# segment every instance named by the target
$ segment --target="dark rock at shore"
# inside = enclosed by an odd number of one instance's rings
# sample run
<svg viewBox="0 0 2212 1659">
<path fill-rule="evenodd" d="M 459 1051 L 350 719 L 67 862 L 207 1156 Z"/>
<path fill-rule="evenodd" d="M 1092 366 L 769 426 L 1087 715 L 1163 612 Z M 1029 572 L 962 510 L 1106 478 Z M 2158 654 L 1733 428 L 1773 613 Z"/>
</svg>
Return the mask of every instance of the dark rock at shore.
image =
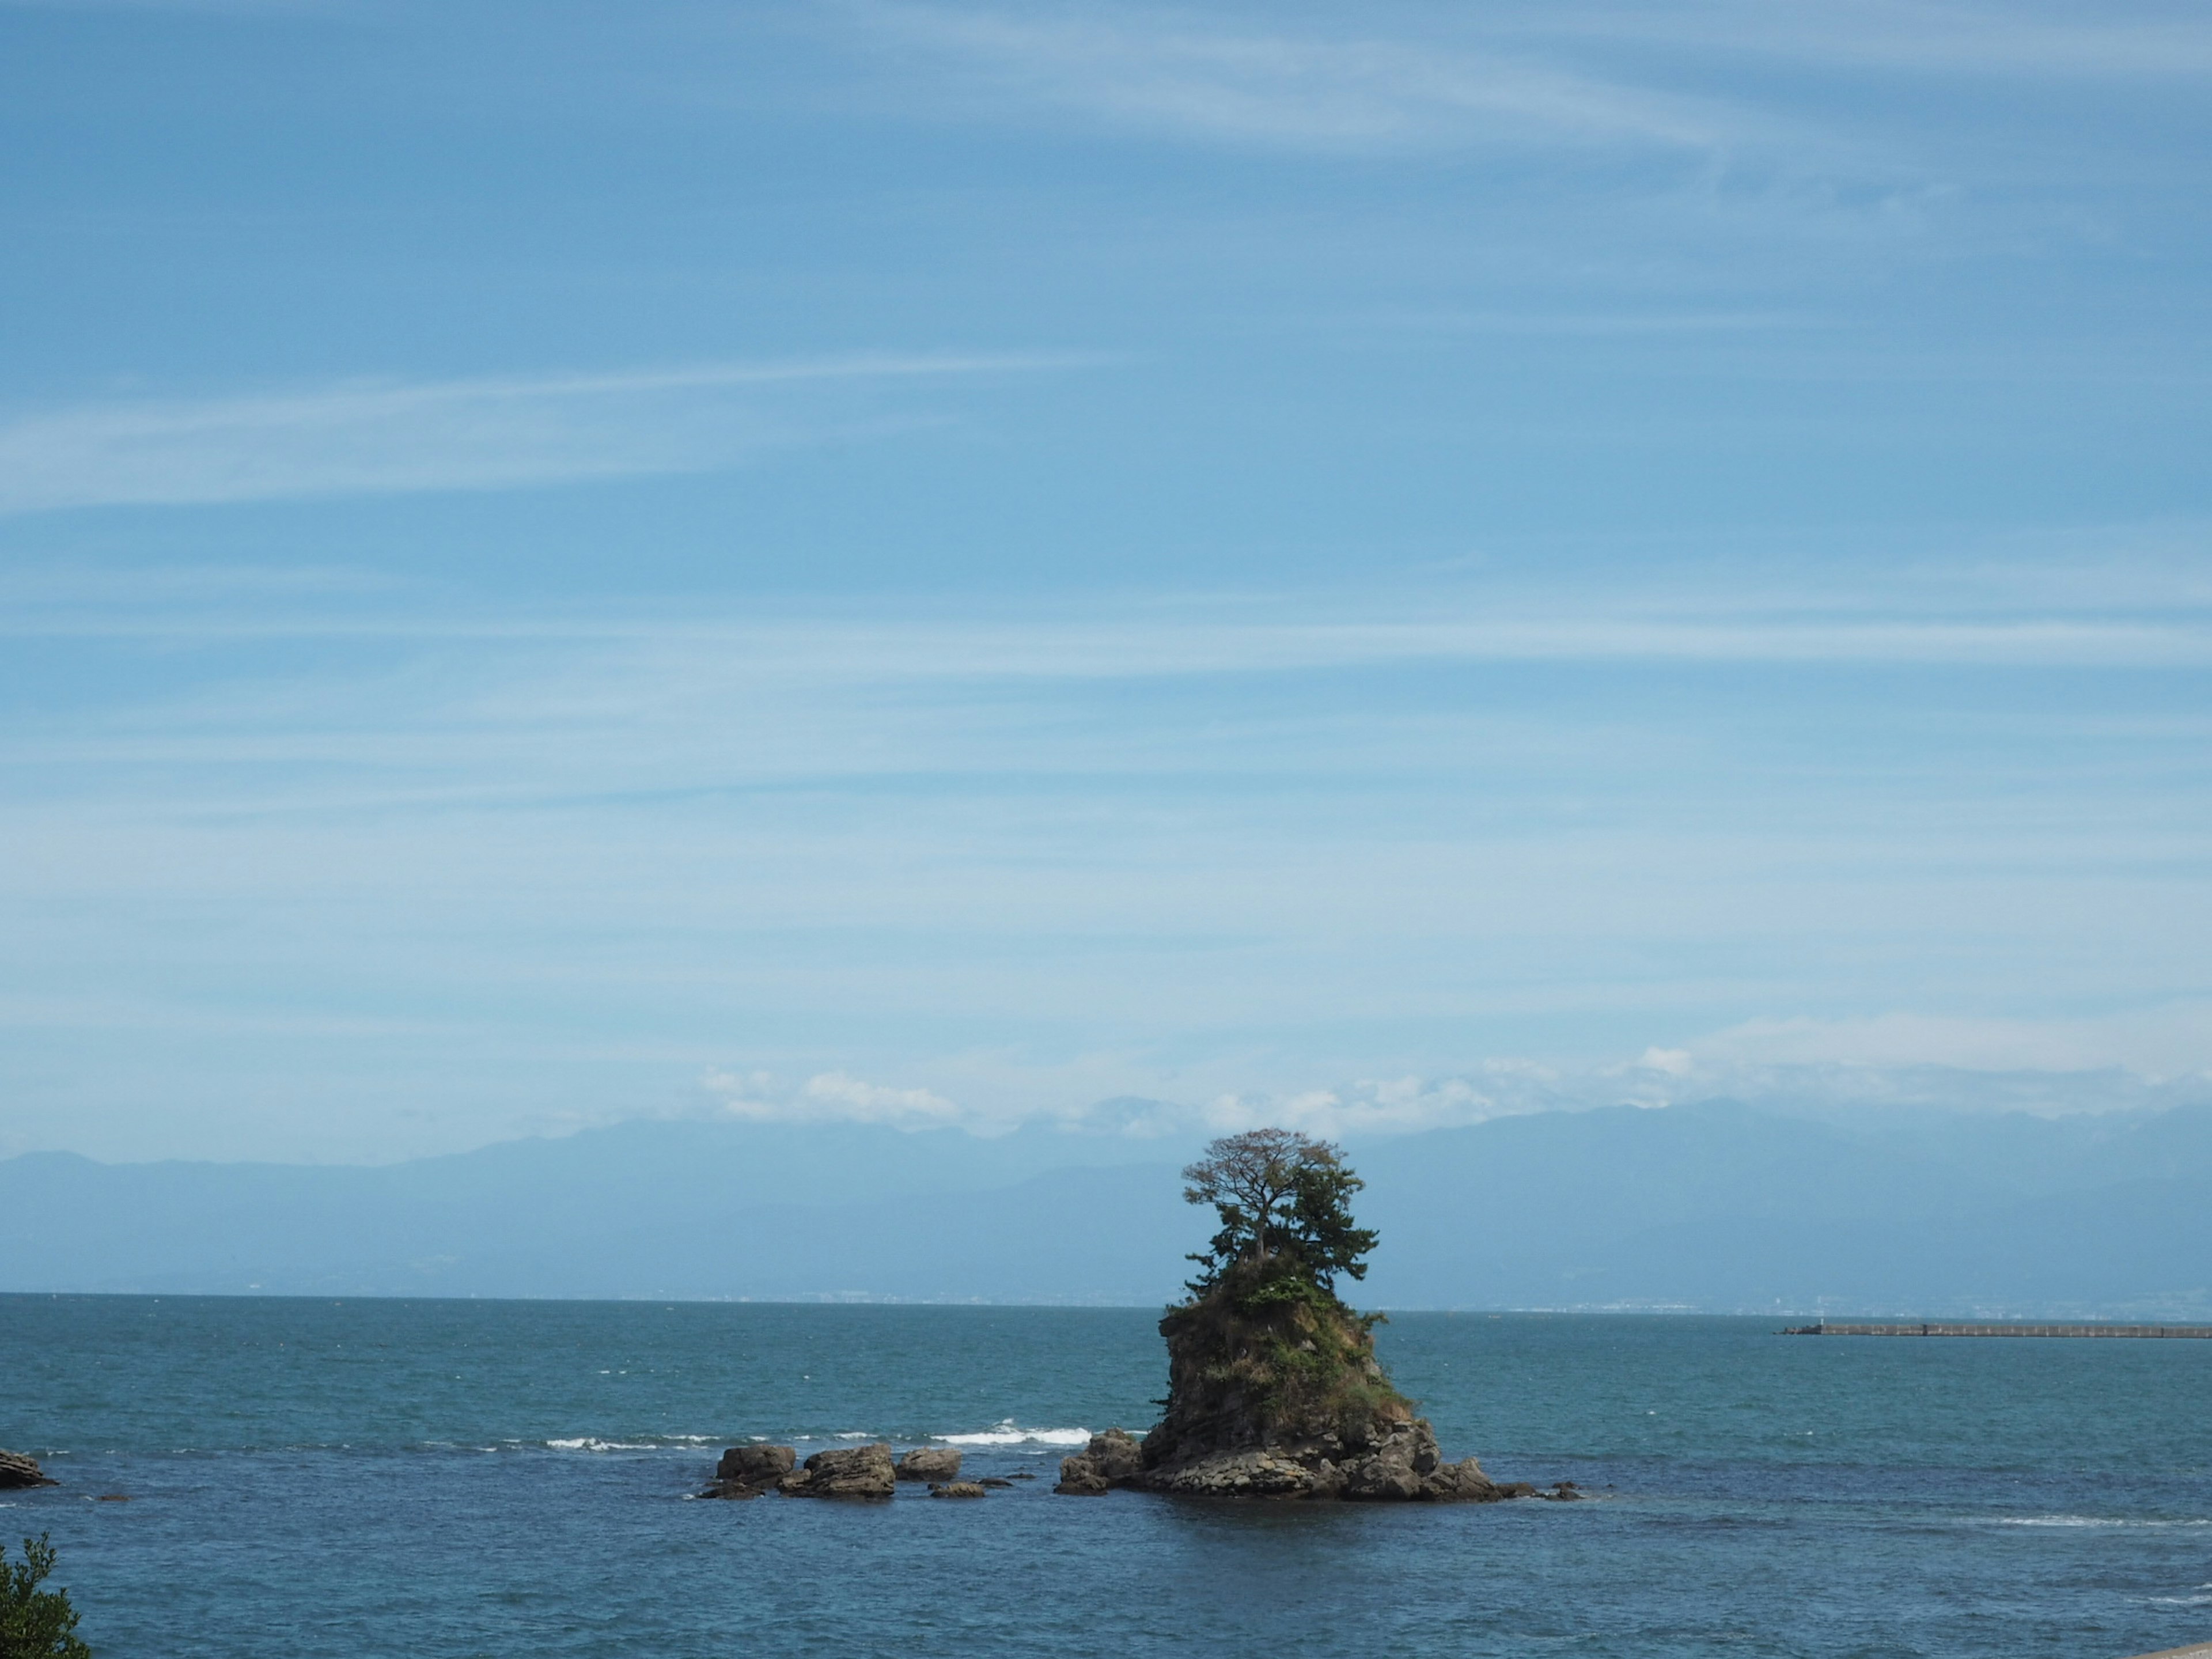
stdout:
<svg viewBox="0 0 2212 1659">
<path fill-rule="evenodd" d="M 1390 1383 L 1374 1356 L 1370 1326 L 1323 1289 L 1278 1267 L 1238 1265 L 1196 1300 L 1170 1310 L 1160 1325 L 1170 1351 L 1170 1389 L 1164 1417 L 1139 1444 L 1118 1429 L 1093 1437 L 1084 1452 L 1064 1460 L 1057 1492 L 1095 1496 L 1123 1486 L 1192 1496 L 1376 1501 L 1489 1502 L 1510 1495 L 1488 1480 L 1475 1460 L 1444 1463 L 1431 1426 Z"/>
<path fill-rule="evenodd" d="M 894 1495 L 896 1474 L 889 1444 L 877 1443 L 860 1447 L 822 1451 L 809 1456 L 799 1470 L 781 1477 L 779 1490 L 787 1497 L 886 1498 Z"/>
<path fill-rule="evenodd" d="M 1146 1470 L 1122 1484 L 1190 1496 L 1330 1499 L 1357 1502 L 1490 1502 L 1509 1495 L 1488 1480 L 1474 1458 L 1448 1464 L 1442 1462 L 1431 1429 L 1424 1419 L 1386 1424 L 1377 1435 L 1334 1434 L 1200 1455 L 1168 1466 Z"/>
<path fill-rule="evenodd" d="M 1063 1495 L 1103 1495 L 1115 1486 L 1135 1484 L 1144 1468 L 1141 1444 L 1118 1427 L 1092 1437 L 1085 1451 L 1062 1460 L 1060 1478 L 1054 1491 Z"/>
<path fill-rule="evenodd" d="M 958 1476 L 963 1455 L 957 1449 L 919 1448 L 908 1451 L 898 1461 L 894 1470 L 897 1480 L 933 1482 L 951 1481 Z"/>
<path fill-rule="evenodd" d="M 36 1460 L 26 1455 L 0 1450 L 0 1489 L 19 1489 L 60 1484 L 45 1474 Z"/>
<path fill-rule="evenodd" d="M 755 1498 L 776 1486 L 794 1468 L 797 1454 L 793 1447 L 753 1444 L 726 1449 L 718 1464 L 714 1484 L 700 1496 L 738 1499 Z"/>
</svg>

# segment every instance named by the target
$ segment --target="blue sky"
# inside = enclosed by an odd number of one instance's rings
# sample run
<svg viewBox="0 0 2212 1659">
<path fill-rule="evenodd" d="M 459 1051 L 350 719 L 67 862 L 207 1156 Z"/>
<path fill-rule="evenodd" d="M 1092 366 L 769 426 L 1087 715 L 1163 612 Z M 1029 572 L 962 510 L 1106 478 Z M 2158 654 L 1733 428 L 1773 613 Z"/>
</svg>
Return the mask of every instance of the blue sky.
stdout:
<svg viewBox="0 0 2212 1659">
<path fill-rule="evenodd" d="M 636 1115 L 713 1112 L 1000 1127 L 1131 1093 L 1177 1101 L 1209 1122 L 1404 1128 L 1540 1105 L 1714 1094 L 2087 1109 L 2204 1091 L 2212 1075 L 2212 561 L 2211 15 L 2187 4 L 1557 3 L 1323 6 L 228 4 L 0 5 L 0 1152 L 378 1160 Z"/>
</svg>

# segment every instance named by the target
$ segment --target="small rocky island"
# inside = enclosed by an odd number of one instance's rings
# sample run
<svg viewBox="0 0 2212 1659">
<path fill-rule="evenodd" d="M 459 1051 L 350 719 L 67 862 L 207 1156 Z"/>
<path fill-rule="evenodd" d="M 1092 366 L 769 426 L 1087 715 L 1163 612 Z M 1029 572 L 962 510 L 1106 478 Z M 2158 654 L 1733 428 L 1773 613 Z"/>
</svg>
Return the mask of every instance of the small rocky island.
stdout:
<svg viewBox="0 0 2212 1659">
<path fill-rule="evenodd" d="M 1169 1392 L 1163 1419 L 1140 1443 L 1119 1429 L 1093 1437 L 1085 1452 L 1064 1460 L 1058 1492 L 1096 1496 L 1119 1486 L 1190 1495 L 1307 1499 L 1484 1502 L 1534 1494 L 1534 1487 L 1492 1484 L 1474 1458 L 1444 1463 L 1431 1426 L 1391 1383 L 1374 1355 L 1373 1316 L 1357 1314 L 1335 1292 L 1338 1276 L 1362 1279 L 1377 1235 L 1354 1224 L 1348 1201 L 1363 1185 L 1335 1146 L 1284 1129 L 1261 1129 L 1216 1140 L 1184 1173 L 1187 1200 L 1215 1207 L 1221 1224 L 1182 1304 L 1169 1309 L 1159 1327 L 1170 1351 Z"/>
<path fill-rule="evenodd" d="M 1159 1326 L 1170 1354 L 1169 1392 L 1163 1419 L 1140 1442 L 1119 1428 L 1092 1437 L 1085 1451 L 1063 1460 L 1056 1493 L 1094 1497 L 1120 1488 L 1206 1497 L 1370 1501 L 1486 1502 L 1530 1496 L 1565 1502 L 1582 1496 L 1571 1481 L 1542 1492 L 1526 1483 L 1493 1484 L 1474 1458 L 1444 1463 L 1431 1427 L 1392 1384 L 1375 1356 L 1372 1331 L 1381 1316 L 1358 1314 L 1336 1294 L 1338 1278 L 1362 1279 L 1377 1234 L 1355 1225 L 1349 1200 L 1364 1186 L 1334 1145 L 1272 1127 L 1222 1138 L 1184 1172 L 1186 1200 L 1214 1207 L 1220 1223 L 1182 1303 L 1169 1309 Z M 895 1460 L 890 1445 L 880 1443 L 818 1451 L 798 1465 L 794 1448 L 757 1444 L 730 1449 L 702 1497 L 744 1499 L 774 1491 L 793 1498 L 891 1498 L 900 1481 L 927 1482 L 933 1498 L 980 1498 L 1007 1480 L 960 1480 L 960 1451 L 920 1447 Z"/>
</svg>

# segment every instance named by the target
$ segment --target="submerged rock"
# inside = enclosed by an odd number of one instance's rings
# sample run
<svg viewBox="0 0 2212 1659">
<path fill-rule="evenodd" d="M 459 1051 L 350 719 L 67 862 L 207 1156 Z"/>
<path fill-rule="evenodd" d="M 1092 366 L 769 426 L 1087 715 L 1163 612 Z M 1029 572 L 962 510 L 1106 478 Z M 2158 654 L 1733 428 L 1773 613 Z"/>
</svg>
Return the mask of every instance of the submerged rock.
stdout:
<svg viewBox="0 0 2212 1659">
<path fill-rule="evenodd" d="M 952 1480 L 957 1477 L 963 1461 L 963 1453 L 956 1449 L 919 1448 L 908 1451 L 898 1461 L 894 1470 L 897 1480 L 935 1482 Z"/>
<path fill-rule="evenodd" d="M 797 1457 L 793 1447 L 754 1444 L 727 1449 L 719 1461 L 714 1484 L 700 1496 L 737 1499 L 754 1498 L 773 1488 L 793 1470 Z"/>
<path fill-rule="evenodd" d="M 930 1496 L 933 1498 L 981 1498 L 986 1495 L 985 1486 L 976 1482 L 952 1481 L 930 1486 Z"/>
<path fill-rule="evenodd" d="M 784 1475 L 778 1484 L 780 1491 L 787 1497 L 858 1498 L 889 1498 L 893 1495 L 896 1475 L 889 1444 L 877 1443 L 860 1447 L 822 1451 L 809 1456 L 799 1470 Z"/>
<path fill-rule="evenodd" d="M 18 1489 L 60 1484 L 44 1474 L 36 1460 L 27 1455 L 0 1450 L 0 1489 Z"/>
</svg>

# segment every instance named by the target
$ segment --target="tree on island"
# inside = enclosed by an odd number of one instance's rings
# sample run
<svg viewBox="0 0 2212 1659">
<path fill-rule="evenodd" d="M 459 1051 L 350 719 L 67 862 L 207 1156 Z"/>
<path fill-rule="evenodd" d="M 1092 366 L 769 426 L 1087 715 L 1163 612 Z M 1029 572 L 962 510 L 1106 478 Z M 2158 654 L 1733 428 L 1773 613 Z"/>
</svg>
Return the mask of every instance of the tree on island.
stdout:
<svg viewBox="0 0 2212 1659">
<path fill-rule="evenodd" d="M 1339 1274 L 1361 1279 L 1378 1235 L 1356 1224 L 1350 1201 L 1364 1187 L 1336 1146 L 1285 1128 L 1261 1128 L 1217 1139 L 1183 1173 L 1188 1202 L 1213 1206 L 1220 1223 L 1184 1301 L 1166 1310 L 1158 1328 L 1168 1348 L 1169 1384 L 1161 1417 L 1140 1444 L 1117 1430 L 1093 1438 L 1085 1452 L 1063 1461 L 1060 1492 L 1097 1495 L 1121 1485 L 1196 1495 L 1369 1500 L 1486 1501 L 1504 1495 L 1473 1459 L 1443 1463 L 1431 1427 L 1392 1384 L 1375 1353 L 1373 1331 L 1380 1316 L 1360 1316 L 1335 1294 Z"/>
<path fill-rule="evenodd" d="M 1206 1150 L 1206 1156 L 1182 1170 L 1187 1203 L 1214 1206 L 1221 1224 L 1206 1252 L 1189 1256 L 1201 1269 L 1188 1288 L 1202 1298 L 1240 1266 L 1249 1277 L 1273 1281 L 1299 1278 L 1333 1298 L 1336 1274 L 1364 1279 L 1366 1256 L 1379 1241 L 1376 1231 L 1357 1227 L 1350 1210 L 1351 1197 L 1364 1188 L 1335 1145 L 1282 1128 L 1261 1128 L 1215 1139 Z"/>
<path fill-rule="evenodd" d="M 42 1534 L 38 1539 L 23 1539 L 24 1561 L 20 1565 L 6 1562 L 4 1546 L 0 1546 L 0 1659 L 90 1659 L 91 1649 L 73 1633 L 81 1616 L 70 1607 L 65 1589 L 41 1590 L 39 1587 L 52 1571 L 57 1553 Z"/>
<path fill-rule="evenodd" d="M 1146 1456 L 1155 1462 L 1249 1444 L 1370 1444 L 1412 1418 L 1411 1404 L 1396 1392 L 1375 1359 L 1371 1331 L 1380 1316 L 1360 1316 L 1338 1298 L 1337 1275 L 1362 1278 L 1378 1234 L 1356 1225 L 1349 1201 L 1364 1186 L 1335 1145 L 1284 1128 L 1261 1128 L 1215 1139 L 1184 1172 L 1186 1201 L 1213 1206 L 1221 1224 L 1206 1251 L 1189 1257 L 1200 1267 L 1187 1302 L 1168 1310 L 1160 1327 L 1170 1347 L 1170 1376 L 1165 1416 L 1148 1440 Z"/>
</svg>

